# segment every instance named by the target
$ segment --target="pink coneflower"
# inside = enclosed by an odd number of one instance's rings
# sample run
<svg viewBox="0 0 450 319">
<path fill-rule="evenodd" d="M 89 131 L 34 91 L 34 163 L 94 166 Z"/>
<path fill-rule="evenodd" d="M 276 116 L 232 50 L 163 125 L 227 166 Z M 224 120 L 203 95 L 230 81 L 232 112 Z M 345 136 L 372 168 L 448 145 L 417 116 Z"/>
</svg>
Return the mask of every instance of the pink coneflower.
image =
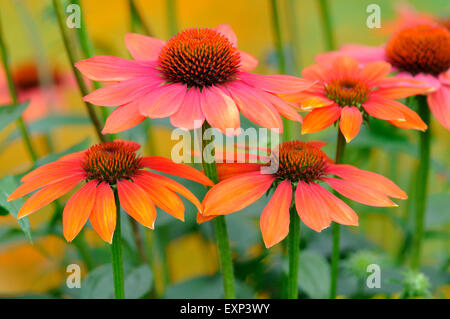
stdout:
<svg viewBox="0 0 450 319">
<path fill-rule="evenodd" d="M 248 72 L 257 66 L 257 60 L 249 54 L 237 49 L 237 37 L 229 25 L 221 25 L 215 28 L 187 29 L 179 33 L 166 42 L 161 40 L 137 34 L 126 34 L 126 46 L 135 60 L 128 60 L 111 56 L 98 56 L 76 63 L 76 67 L 86 76 L 94 81 L 113 82 L 115 84 L 96 90 L 83 99 L 97 105 L 110 106 L 120 106 L 108 117 L 103 133 L 114 133 L 126 130 L 142 122 L 146 118 L 162 118 L 169 117 L 172 125 L 189 130 L 200 127 L 205 120 L 212 126 L 225 133 L 226 128 L 240 128 L 240 113 L 255 123 L 264 127 L 282 130 L 282 121 L 280 115 L 295 121 L 303 120 L 295 108 L 279 98 L 278 94 L 294 93 L 308 88 L 313 84 L 309 81 L 286 75 L 260 75 Z"/>
</svg>

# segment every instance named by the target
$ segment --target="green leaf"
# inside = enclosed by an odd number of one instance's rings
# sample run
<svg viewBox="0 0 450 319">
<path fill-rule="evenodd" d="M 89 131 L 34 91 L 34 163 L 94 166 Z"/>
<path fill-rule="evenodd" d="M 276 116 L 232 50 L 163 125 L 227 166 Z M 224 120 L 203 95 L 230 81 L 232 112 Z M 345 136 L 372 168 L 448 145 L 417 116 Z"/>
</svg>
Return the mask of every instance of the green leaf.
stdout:
<svg viewBox="0 0 450 319">
<path fill-rule="evenodd" d="M 19 211 L 24 202 L 22 198 L 10 202 L 6 201 L 9 196 L 19 185 L 19 184 L 16 178 L 12 176 L 6 176 L 0 180 L 0 207 L 2 212 L 6 211 L 16 218 Z M 28 240 L 32 241 L 29 221 L 26 217 L 18 220 L 18 224 L 25 234 Z"/>
<path fill-rule="evenodd" d="M 329 295 L 330 279 L 330 268 L 328 263 L 324 257 L 312 251 L 300 251 L 298 283 L 299 288 L 312 298 L 325 298 Z"/>
<path fill-rule="evenodd" d="M 26 102 L 18 105 L 2 106 L 0 106 L 0 131 L 2 130 L 8 125 L 19 118 L 28 106 L 29 105 L 29 101 Z"/>
<path fill-rule="evenodd" d="M 109 299 L 114 298 L 114 289 L 112 265 L 110 264 L 105 264 L 95 269 L 91 272 L 89 274 L 82 283 L 81 287 L 80 298 L 85 299 Z M 153 276 L 148 265 L 140 265 L 129 272 L 127 271 L 129 267 L 125 267 L 125 295 L 127 299 L 135 299 L 140 298 L 150 291 L 153 281 Z"/>
</svg>

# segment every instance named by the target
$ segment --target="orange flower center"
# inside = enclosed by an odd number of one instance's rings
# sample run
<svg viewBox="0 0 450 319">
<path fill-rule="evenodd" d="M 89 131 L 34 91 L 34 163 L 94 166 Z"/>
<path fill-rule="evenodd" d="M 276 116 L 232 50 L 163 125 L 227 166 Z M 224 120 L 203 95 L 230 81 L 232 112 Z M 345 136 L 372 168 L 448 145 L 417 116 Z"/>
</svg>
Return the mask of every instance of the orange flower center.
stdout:
<svg viewBox="0 0 450 319">
<path fill-rule="evenodd" d="M 386 47 L 386 54 L 391 64 L 399 69 L 410 73 L 414 75 L 420 73 L 424 73 L 437 75 L 447 70 L 450 66 L 450 33 L 446 28 L 438 26 L 421 25 L 404 29 L 395 35 L 388 43 Z"/>
<path fill-rule="evenodd" d="M 368 99 L 369 89 L 366 84 L 363 83 L 356 79 L 347 78 L 345 79 L 340 79 L 334 80 L 329 83 L 325 85 L 326 92 L 326 96 L 330 99 L 334 101 L 340 106 L 358 106 L 364 102 Z"/>
<path fill-rule="evenodd" d="M 83 167 L 87 174 L 89 180 L 95 179 L 107 182 L 114 185 L 119 179 L 130 178 L 140 166 L 140 160 L 135 153 L 136 149 L 128 144 L 120 141 L 116 141 L 114 142 L 107 142 L 90 147 L 86 152 L 85 158 L 83 162 Z"/>
<path fill-rule="evenodd" d="M 162 73 L 169 81 L 181 83 L 185 84 L 189 87 L 195 86 L 200 88 L 222 83 L 226 82 L 231 79 L 237 73 L 240 62 L 240 56 L 238 51 L 225 36 L 211 29 L 187 29 L 172 37 L 163 48 L 159 57 L 159 62 Z"/>
<path fill-rule="evenodd" d="M 299 141 L 288 141 L 290 142 L 285 142 L 280 145 L 278 161 L 279 161 L 279 168 L 277 174 L 277 180 L 280 181 L 287 179 L 293 182 L 303 181 L 308 182 L 314 181 L 320 179 L 326 166 L 329 161 L 329 159 L 325 153 L 318 148 L 307 143 Z"/>
</svg>

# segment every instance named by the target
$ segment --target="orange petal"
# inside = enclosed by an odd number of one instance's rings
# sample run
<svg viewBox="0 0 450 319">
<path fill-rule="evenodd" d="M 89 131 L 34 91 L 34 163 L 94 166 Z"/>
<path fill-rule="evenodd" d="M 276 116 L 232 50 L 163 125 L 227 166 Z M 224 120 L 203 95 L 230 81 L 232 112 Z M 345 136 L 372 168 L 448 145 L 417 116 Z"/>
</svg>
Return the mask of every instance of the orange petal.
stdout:
<svg viewBox="0 0 450 319">
<path fill-rule="evenodd" d="M 196 220 L 198 224 L 202 224 L 203 223 L 211 220 L 220 215 L 214 215 L 208 216 L 202 215 L 200 211 L 198 211 L 197 214 L 197 218 Z"/>
<path fill-rule="evenodd" d="M 379 174 L 372 172 L 364 170 L 359 169 L 350 165 L 340 164 L 329 164 L 326 173 L 335 175 L 354 183 L 373 189 L 377 190 L 385 194 L 390 197 L 402 199 L 408 198 L 407 194 L 397 186 L 397 185 L 387 178 Z"/>
<path fill-rule="evenodd" d="M 92 226 L 99 236 L 105 241 L 111 244 L 116 226 L 116 206 L 115 201 L 114 194 L 110 186 L 107 183 L 103 182 L 97 186 L 96 191 L 96 200 L 89 219 Z"/>
<path fill-rule="evenodd" d="M 329 107 L 317 108 L 312 111 L 305 116 L 302 126 L 302 134 L 318 132 L 328 127 L 332 124 L 339 119 L 341 112 L 341 108 L 337 106 L 331 106 Z"/>
<path fill-rule="evenodd" d="M 420 87 L 416 86 L 395 86 L 397 87 L 392 87 L 380 88 L 375 91 L 374 92 L 375 95 L 381 97 L 394 100 L 396 99 L 400 99 L 415 95 L 423 94 L 427 92 L 429 88 Z"/>
<path fill-rule="evenodd" d="M 308 184 L 302 181 L 299 181 L 295 193 L 295 201 L 296 209 L 298 213 L 300 218 L 304 224 L 315 231 L 320 232 L 331 224 L 331 219 L 328 207 L 323 202 L 312 186 L 317 184 L 312 182 Z"/>
<path fill-rule="evenodd" d="M 96 186 L 98 182 L 97 180 L 91 180 L 76 192 L 66 203 L 63 213 L 63 233 L 66 240 L 70 242 L 76 237 L 86 223 L 92 211 L 96 197 Z"/>
<path fill-rule="evenodd" d="M 374 189 L 363 186 L 346 180 L 334 178 L 322 177 L 323 181 L 327 182 L 332 188 L 342 195 L 357 202 L 367 205 L 379 207 L 391 207 L 398 206 L 393 202 L 383 193 Z"/>
<path fill-rule="evenodd" d="M 153 203 L 150 199 L 146 192 L 140 187 L 134 183 L 127 180 L 119 180 L 117 183 L 117 188 L 119 196 L 121 206 L 127 213 L 144 226 L 154 229 L 154 224 L 156 217 L 157 212 L 155 207 Z"/>
<path fill-rule="evenodd" d="M 289 225 L 290 219 L 289 210 L 292 200 L 292 188 L 290 180 L 285 180 L 279 184 L 267 205 L 266 206 L 263 211 L 260 220 L 260 226 L 264 242 L 266 247 L 269 248 L 283 240 L 287 235 L 289 231 Z"/>
<path fill-rule="evenodd" d="M 390 105 L 389 100 L 381 98 L 375 96 L 371 96 L 368 101 L 364 102 L 362 105 L 366 112 L 373 117 L 378 118 L 384 120 L 388 120 L 405 121 L 405 117 L 403 113 L 398 110 Z"/>
<path fill-rule="evenodd" d="M 345 138 L 347 143 L 348 143 L 359 133 L 360 127 L 362 123 L 362 115 L 360 111 L 356 107 L 352 106 L 345 106 L 342 110 L 339 125 L 341 131 Z"/>
<path fill-rule="evenodd" d="M 74 176 L 52 184 L 41 189 L 32 195 L 23 205 L 18 213 L 17 218 L 22 218 L 34 212 L 47 205 L 56 199 L 62 196 L 74 188 L 77 184 L 83 180 L 83 177 L 78 176 Z"/>
<path fill-rule="evenodd" d="M 41 178 L 49 174 L 67 174 L 67 176 L 80 172 L 84 172 L 79 158 L 72 158 L 68 159 L 60 160 L 43 165 L 30 172 L 22 177 L 21 180 L 23 182 L 36 178 Z"/>
<path fill-rule="evenodd" d="M 333 73 L 334 71 L 336 78 L 350 77 L 354 76 L 360 72 L 359 66 L 357 60 L 351 57 L 347 56 L 339 56 L 332 61 Z"/>
<path fill-rule="evenodd" d="M 408 129 L 414 129 L 418 130 L 425 131 L 428 127 L 423 121 L 418 114 L 406 106 L 399 102 L 392 100 L 388 100 L 389 106 L 393 108 L 402 113 L 405 120 L 399 121 L 388 121 L 392 124 L 398 127 Z"/>
<path fill-rule="evenodd" d="M 391 66 L 389 63 L 382 61 L 375 61 L 377 62 L 372 62 L 365 65 L 363 69 L 361 71 L 361 78 L 362 80 L 367 82 L 368 85 L 372 84 L 372 83 L 384 78 L 389 74 L 391 70 Z"/>
<path fill-rule="evenodd" d="M 184 205 L 182 201 L 177 194 L 164 186 L 153 183 L 151 179 L 146 177 L 146 175 L 138 175 L 133 178 L 134 183 L 143 189 L 154 203 L 159 207 L 174 217 L 183 221 L 184 221 Z"/>
<path fill-rule="evenodd" d="M 203 202 L 204 210 L 203 214 L 207 216 L 212 215 L 222 215 L 232 213 L 241 210 L 259 199 L 269 188 L 275 179 L 273 175 L 263 174 L 259 172 L 254 172 L 233 177 L 225 180 L 212 187 L 205 196 Z"/>
<path fill-rule="evenodd" d="M 263 164 L 253 163 L 216 163 L 219 180 L 220 181 L 235 176 L 240 175 L 251 172 L 255 172 L 260 170 Z"/>
<path fill-rule="evenodd" d="M 163 157 L 155 156 L 148 157 L 143 157 L 141 160 L 141 166 L 148 168 L 168 174 L 177 176 L 188 179 L 207 186 L 213 186 L 214 184 L 211 180 L 202 173 L 194 168 L 184 164 L 176 163 L 169 159 Z"/>
<path fill-rule="evenodd" d="M 146 117 L 142 115 L 139 110 L 139 99 L 128 104 L 123 105 L 118 107 L 109 115 L 107 119 L 104 127 L 102 131 L 103 134 L 111 134 L 121 132 L 129 129 L 139 124 L 144 121 Z"/>
</svg>

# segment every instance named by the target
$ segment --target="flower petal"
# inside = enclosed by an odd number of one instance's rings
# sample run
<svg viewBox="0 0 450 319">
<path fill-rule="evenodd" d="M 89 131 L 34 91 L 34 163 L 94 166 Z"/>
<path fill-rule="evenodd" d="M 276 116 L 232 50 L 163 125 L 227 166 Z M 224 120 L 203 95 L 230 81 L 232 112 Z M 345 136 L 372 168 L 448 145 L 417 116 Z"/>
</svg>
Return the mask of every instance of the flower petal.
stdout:
<svg viewBox="0 0 450 319">
<path fill-rule="evenodd" d="M 149 228 L 154 229 L 154 225 L 157 213 L 154 205 L 145 191 L 140 187 L 131 181 L 122 179 L 117 182 L 117 188 L 119 196 L 120 204 L 125 211 L 126 212 L 137 221 L 144 226 Z"/>
<path fill-rule="evenodd" d="M 138 101 L 133 101 L 131 103 L 117 107 L 108 117 L 106 121 L 105 125 L 102 131 L 103 134 L 112 134 L 124 131 L 129 129 L 139 124 L 144 121 L 146 117 L 142 115 L 139 110 L 139 105 Z"/>
<path fill-rule="evenodd" d="M 169 159 L 163 157 L 155 156 L 141 158 L 141 165 L 144 167 L 168 174 L 177 176 L 191 180 L 202 184 L 206 186 L 213 186 L 214 184 L 211 180 L 202 173 L 194 168 L 182 163 L 176 163 Z"/>
<path fill-rule="evenodd" d="M 255 57 L 248 53 L 243 51 L 239 51 L 240 55 L 240 68 L 242 71 L 249 72 L 256 68 L 258 65 L 258 61 Z"/>
<path fill-rule="evenodd" d="M 35 169 L 22 177 L 21 180 L 23 182 L 33 179 L 37 178 L 41 178 L 49 174 L 65 174 L 69 175 L 83 171 L 80 160 L 84 153 L 74 158 L 65 157 L 53 162 L 45 164 Z"/>
<path fill-rule="evenodd" d="M 362 104 L 363 107 L 366 112 L 373 117 L 378 118 L 384 120 L 391 120 L 404 121 L 405 119 L 403 113 L 399 111 L 395 108 L 391 106 L 391 100 L 386 99 L 374 96 L 371 96 L 367 101 Z"/>
<path fill-rule="evenodd" d="M 429 94 L 427 98 L 428 103 L 431 110 L 433 114 L 436 118 L 446 129 L 450 131 L 450 87 L 443 86 L 436 91 Z"/>
<path fill-rule="evenodd" d="M 303 120 L 302 117 L 294 107 L 286 102 L 282 99 L 275 95 L 264 91 L 260 91 L 262 92 L 262 96 L 267 100 L 274 106 L 281 116 L 282 116 L 290 120 L 296 121 L 302 123 Z"/>
<path fill-rule="evenodd" d="M 103 182 L 97 186 L 96 191 L 96 199 L 91 213 L 89 217 L 90 222 L 92 226 L 99 236 L 105 241 L 111 244 L 116 226 L 116 214 L 117 208 L 115 202 L 114 194 L 110 186 L 107 183 Z"/>
<path fill-rule="evenodd" d="M 194 86 L 187 91 L 185 96 L 177 112 L 176 112 L 170 116 L 170 121 L 173 126 L 189 130 L 195 129 L 201 127 L 205 119 L 200 103 L 201 99 L 201 93 L 199 89 Z"/>
<path fill-rule="evenodd" d="M 323 181 L 327 182 L 332 188 L 342 195 L 357 202 L 367 205 L 379 207 L 391 207 L 398 206 L 393 202 L 383 193 L 372 188 L 367 187 L 351 182 L 347 180 L 326 177 L 322 177 Z"/>
<path fill-rule="evenodd" d="M 385 50 L 384 46 L 372 47 L 372 46 L 353 44 L 348 44 L 341 47 L 340 50 L 336 51 L 329 52 L 317 55 L 315 59 L 319 63 L 325 63 L 331 60 L 336 57 L 341 56 L 346 56 L 355 58 L 359 62 L 364 64 L 376 61 L 387 61 Z"/>
<path fill-rule="evenodd" d="M 70 242 L 76 237 L 86 223 L 93 209 L 96 198 L 96 186 L 98 182 L 97 180 L 91 180 L 77 191 L 66 203 L 63 213 L 63 233 L 66 240 Z"/>
<path fill-rule="evenodd" d="M 253 163 L 216 163 L 219 181 L 221 181 L 228 178 L 247 173 L 259 171 L 261 169 L 262 165 L 263 164 Z"/>
<path fill-rule="evenodd" d="M 340 129 L 345 138 L 347 143 L 348 143 L 359 133 L 362 122 L 362 115 L 360 111 L 356 107 L 352 106 L 345 106 L 341 111 L 340 121 L 339 123 Z"/>
<path fill-rule="evenodd" d="M 341 112 L 341 108 L 335 105 L 328 107 L 323 107 L 315 109 L 306 115 L 303 121 L 301 134 L 311 133 L 319 131 L 324 129 L 328 127 L 332 124 L 339 119 Z"/>
<path fill-rule="evenodd" d="M 205 196 L 203 201 L 204 211 L 203 215 L 207 216 L 212 215 L 222 215 L 232 213 L 241 210 L 259 199 L 270 187 L 274 180 L 274 176 L 258 172 L 254 172 L 233 177 L 220 182 L 211 188 Z"/>
<path fill-rule="evenodd" d="M 220 33 L 226 37 L 231 43 L 234 47 L 237 47 L 238 42 L 237 41 L 237 37 L 234 31 L 230 25 L 226 24 L 222 24 L 212 29 Z"/>
<path fill-rule="evenodd" d="M 269 248 L 283 240 L 287 235 L 289 231 L 289 227 L 290 219 L 289 210 L 292 200 L 292 188 L 290 180 L 285 180 L 279 184 L 267 205 L 266 206 L 263 211 L 260 220 L 260 226 L 263 238 L 266 248 Z"/>
<path fill-rule="evenodd" d="M 90 79 L 96 81 L 105 81 L 109 82 L 114 81 L 124 81 L 136 77 L 142 77 L 149 76 L 154 74 L 154 64 L 124 59 L 112 56 L 105 56 L 97 56 L 77 62 L 75 65 L 81 73 Z"/>
<path fill-rule="evenodd" d="M 362 80 L 366 82 L 369 85 L 380 80 L 380 79 L 384 79 L 390 72 L 391 70 L 391 66 L 389 63 L 381 61 L 375 61 L 377 62 L 372 62 L 365 65 L 361 71 L 360 75 Z"/>
<path fill-rule="evenodd" d="M 335 175 L 351 182 L 370 188 L 375 189 L 385 194 L 390 197 L 395 198 L 404 199 L 408 198 L 407 194 L 401 189 L 393 182 L 387 178 L 379 174 L 370 171 L 362 170 L 350 165 L 340 164 L 329 164 L 326 173 Z"/>
<path fill-rule="evenodd" d="M 405 120 L 399 121 L 388 121 L 392 124 L 398 127 L 408 129 L 414 129 L 424 131 L 429 127 L 425 124 L 418 114 L 405 105 L 399 102 L 392 100 L 388 100 L 389 106 L 393 108 L 402 113 Z"/>
<path fill-rule="evenodd" d="M 212 87 L 202 89 L 201 107 L 207 121 L 212 127 L 221 131 L 222 133 L 227 134 L 227 128 L 235 130 L 240 128 L 240 117 L 239 111 L 233 99 L 217 87 L 211 86 Z"/>
<path fill-rule="evenodd" d="M 314 82 L 293 76 L 287 75 L 262 75 L 251 73 L 245 72 L 241 72 L 237 75 L 241 80 L 249 85 L 271 93 L 284 94 L 294 93 L 305 90 L 311 88 L 314 84 Z"/>
<path fill-rule="evenodd" d="M 165 41 L 155 38 L 134 33 L 127 33 L 125 36 L 125 42 L 126 46 L 130 53 L 133 58 L 137 60 L 157 60 L 159 56 L 161 49 L 165 45 Z"/>
<path fill-rule="evenodd" d="M 77 184 L 83 180 L 83 177 L 78 175 L 79 176 L 73 176 L 67 179 L 54 183 L 43 188 L 39 190 L 30 197 L 24 204 L 19 211 L 17 217 L 19 219 L 24 217 L 34 212 L 47 205 L 56 199 L 62 196 L 74 188 Z"/>
<path fill-rule="evenodd" d="M 177 84 L 167 84 L 156 88 L 139 99 L 139 108 L 141 115 L 150 117 L 151 118 L 162 118 L 167 117 L 175 113 L 179 108 L 183 100 L 186 93 L 187 89 L 185 85 Z"/>
</svg>

